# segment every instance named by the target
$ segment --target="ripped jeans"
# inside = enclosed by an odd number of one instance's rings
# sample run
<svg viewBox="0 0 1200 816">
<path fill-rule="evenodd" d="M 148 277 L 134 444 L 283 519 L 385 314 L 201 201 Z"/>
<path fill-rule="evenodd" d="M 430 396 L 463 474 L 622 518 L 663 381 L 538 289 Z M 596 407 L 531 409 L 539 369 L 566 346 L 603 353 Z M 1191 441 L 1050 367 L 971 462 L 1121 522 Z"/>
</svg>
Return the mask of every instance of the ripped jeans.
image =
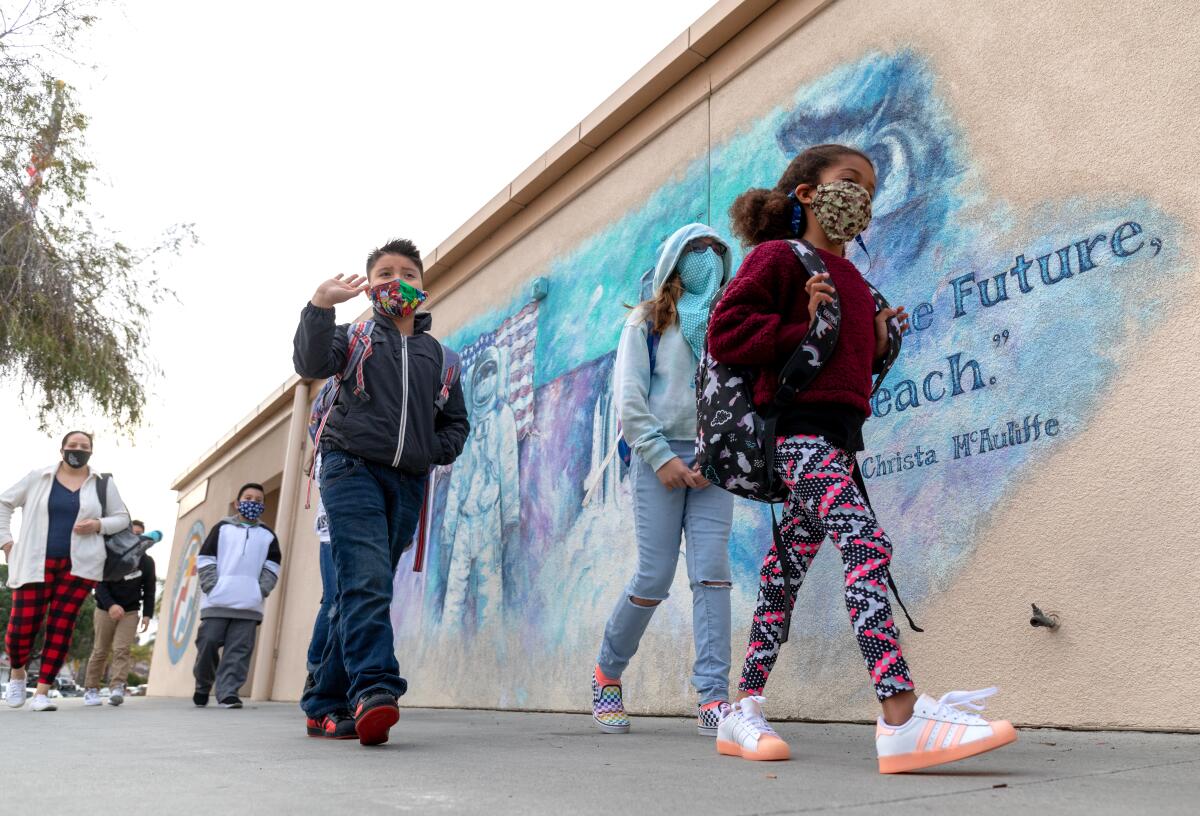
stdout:
<svg viewBox="0 0 1200 816">
<path fill-rule="evenodd" d="M 686 537 L 685 560 L 692 594 L 693 628 L 696 655 L 691 682 L 699 694 L 701 704 L 727 700 L 731 649 L 729 540 L 734 496 L 714 486 L 699 490 L 684 488 L 670 490 L 663 486 L 650 466 L 634 455 L 630 471 L 638 551 L 637 569 L 607 622 L 597 663 L 603 674 L 618 679 L 636 652 L 656 607 L 636 604 L 630 598 L 658 601 L 666 600 L 675 574 L 680 551 L 681 533 Z M 694 442 L 671 442 L 672 451 L 690 468 L 694 460 Z"/>
</svg>

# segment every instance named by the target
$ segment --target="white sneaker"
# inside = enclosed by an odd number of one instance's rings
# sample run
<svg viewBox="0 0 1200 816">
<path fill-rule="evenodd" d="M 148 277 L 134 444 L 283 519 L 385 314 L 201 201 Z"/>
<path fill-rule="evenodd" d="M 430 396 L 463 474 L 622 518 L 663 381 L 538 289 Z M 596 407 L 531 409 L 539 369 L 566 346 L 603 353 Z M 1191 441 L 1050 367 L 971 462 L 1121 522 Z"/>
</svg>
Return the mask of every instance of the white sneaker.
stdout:
<svg viewBox="0 0 1200 816">
<path fill-rule="evenodd" d="M 98 689 L 92 688 L 85 689 L 84 700 L 84 706 L 97 706 L 102 705 L 102 701 L 100 697 Z"/>
<path fill-rule="evenodd" d="M 748 760 L 787 760 L 790 755 L 789 747 L 767 722 L 761 710 L 766 698 L 759 696 L 751 696 L 733 704 L 722 718 L 718 726 L 716 744 L 718 753 L 730 756 L 739 756 Z"/>
<path fill-rule="evenodd" d="M 50 698 L 44 694 L 35 694 L 32 700 L 31 709 L 36 712 L 43 711 L 56 711 L 57 709 L 55 704 L 51 702 Z"/>
<path fill-rule="evenodd" d="M 906 772 L 932 767 L 987 752 L 1011 743 L 1017 739 L 1016 731 L 1009 721 L 989 721 L 963 708 L 981 711 L 985 708 L 982 701 L 996 693 L 995 687 L 977 691 L 948 693 L 936 701 L 924 694 L 917 701 L 912 718 L 902 726 L 890 726 L 881 719 L 877 722 L 876 740 L 880 772 L 885 774 Z"/>
<path fill-rule="evenodd" d="M 121 684 L 114 684 L 112 687 L 109 699 L 109 704 L 113 706 L 118 706 L 122 704 L 124 700 L 125 687 Z"/>
<path fill-rule="evenodd" d="M 20 708 L 26 703 L 26 679 L 11 679 L 8 683 L 5 698 L 7 705 L 13 708 Z"/>
</svg>

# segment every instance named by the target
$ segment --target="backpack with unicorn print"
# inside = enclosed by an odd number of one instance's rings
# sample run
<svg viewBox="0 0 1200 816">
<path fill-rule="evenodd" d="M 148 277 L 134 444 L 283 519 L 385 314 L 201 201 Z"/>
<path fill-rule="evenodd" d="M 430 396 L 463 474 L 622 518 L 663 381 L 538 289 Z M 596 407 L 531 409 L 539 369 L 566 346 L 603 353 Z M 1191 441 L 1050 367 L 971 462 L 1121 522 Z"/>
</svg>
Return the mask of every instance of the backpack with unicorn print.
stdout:
<svg viewBox="0 0 1200 816">
<path fill-rule="evenodd" d="M 788 499 L 788 490 L 774 474 L 775 428 L 780 411 L 793 403 L 795 396 L 812 382 L 837 346 L 841 316 L 840 302 L 835 289 L 830 302 L 820 304 L 808 333 L 780 371 L 778 389 L 771 404 L 760 409 L 753 403 L 752 390 L 757 371 L 753 368 L 723 364 L 714 359 L 706 346 L 697 374 L 697 402 L 698 416 L 697 461 L 702 474 L 708 481 L 742 497 L 766 503 L 779 503 Z M 826 273 L 824 263 L 811 244 L 793 239 L 790 243 L 807 276 Z M 878 390 L 899 352 L 901 339 L 898 326 L 889 320 L 889 351 L 873 387 Z M 888 307 L 887 300 L 867 281 L 877 312 Z"/>
</svg>

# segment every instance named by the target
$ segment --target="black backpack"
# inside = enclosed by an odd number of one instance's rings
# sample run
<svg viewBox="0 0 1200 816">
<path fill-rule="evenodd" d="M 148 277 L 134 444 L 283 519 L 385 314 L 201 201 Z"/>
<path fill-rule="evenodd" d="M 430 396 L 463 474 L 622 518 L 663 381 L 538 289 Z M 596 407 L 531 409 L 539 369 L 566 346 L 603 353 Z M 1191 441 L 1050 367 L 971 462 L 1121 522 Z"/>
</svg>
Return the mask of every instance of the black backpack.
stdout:
<svg viewBox="0 0 1200 816">
<path fill-rule="evenodd" d="M 778 388 L 770 406 L 760 410 L 753 403 L 753 386 L 758 369 L 723 364 L 714 359 L 706 346 L 697 374 L 697 408 L 698 412 L 697 461 L 702 475 L 711 483 L 744 498 L 771 504 L 776 551 L 782 552 L 781 536 L 773 505 L 788 499 L 788 489 L 777 479 L 774 469 L 776 426 L 780 412 L 794 402 L 794 397 L 811 383 L 837 346 L 841 316 L 840 301 L 835 289 L 831 303 L 821 303 L 806 336 L 781 369 Z M 814 248 L 803 240 L 789 241 L 807 276 L 826 273 L 826 267 Z M 898 355 L 902 341 L 898 326 L 892 321 L 888 324 L 889 350 L 872 389 L 872 395 L 879 388 Z M 780 557 L 789 611 L 792 591 L 788 558 Z M 877 311 L 890 307 L 883 295 L 867 280 Z M 923 631 L 912 622 L 889 575 L 889 584 L 914 631 Z M 866 499 L 866 488 L 855 466 L 855 480 Z M 786 642 L 790 625 L 790 611 L 784 623 L 782 642 Z"/>
<path fill-rule="evenodd" d="M 137 570 L 142 556 L 155 543 L 153 539 L 133 533 L 132 525 L 114 534 L 105 536 L 106 558 L 103 574 L 103 581 L 118 581 Z M 96 488 L 101 508 L 101 518 L 106 516 L 106 500 L 107 488 L 112 473 L 103 473 L 96 482 Z"/>
<path fill-rule="evenodd" d="M 804 339 L 781 369 L 778 389 L 770 406 L 760 410 L 753 403 L 753 385 L 758 371 L 753 368 L 727 365 L 716 361 L 706 347 L 697 373 L 697 397 L 698 419 L 697 462 L 706 479 L 732 493 L 756 501 L 776 503 L 787 500 L 788 490 L 774 476 L 775 425 L 781 411 L 792 404 L 796 395 L 810 384 L 833 353 L 838 341 L 841 317 L 840 300 L 835 289 L 831 303 L 821 303 Z M 808 277 L 826 273 L 825 265 L 813 247 L 805 241 L 789 241 Z M 901 338 L 897 327 L 889 323 L 889 352 L 871 392 L 879 388 L 900 350 Z M 878 311 L 888 307 L 887 300 L 867 281 Z"/>
</svg>

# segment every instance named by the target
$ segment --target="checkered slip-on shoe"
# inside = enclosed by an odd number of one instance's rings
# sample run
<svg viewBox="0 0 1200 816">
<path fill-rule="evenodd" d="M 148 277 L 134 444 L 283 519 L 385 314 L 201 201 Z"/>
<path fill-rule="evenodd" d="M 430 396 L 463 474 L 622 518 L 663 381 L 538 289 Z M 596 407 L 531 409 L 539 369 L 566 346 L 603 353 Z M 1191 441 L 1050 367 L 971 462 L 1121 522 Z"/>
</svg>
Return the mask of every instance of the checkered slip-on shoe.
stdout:
<svg viewBox="0 0 1200 816">
<path fill-rule="evenodd" d="M 630 722 L 624 710 L 621 685 L 613 684 L 601 686 L 593 673 L 592 679 L 593 703 L 593 720 L 600 730 L 606 733 L 628 733 L 630 726 Z"/>
<path fill-rule="evenodd" d="M 722 701 L 720 704 L 709 708 L 698 707 L 697 729 L 700 736 L 716 737 L 718 728 L 721 718 L 731 710 L 730 704 Z"/>
</svg>

